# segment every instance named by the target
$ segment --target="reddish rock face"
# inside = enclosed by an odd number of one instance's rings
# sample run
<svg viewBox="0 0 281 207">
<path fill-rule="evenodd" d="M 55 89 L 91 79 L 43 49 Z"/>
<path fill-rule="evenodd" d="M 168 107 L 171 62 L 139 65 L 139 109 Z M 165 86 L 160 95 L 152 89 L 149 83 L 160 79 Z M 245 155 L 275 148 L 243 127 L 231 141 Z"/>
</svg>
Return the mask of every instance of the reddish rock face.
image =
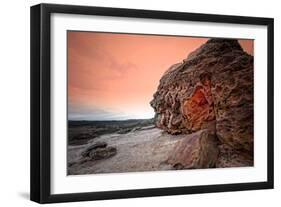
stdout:
<svg viewBox="0 0 281 207">
<path fill-rule="evenodd" d="M 181 109 L 182 114 L 184 119 L 184 126 L 192 131 L 197 131 L 203 128 L 205 128 L 203 124 L 211 123 L 215 123 L 210 121 L 216 120 L 215 119 L 215 115 L 213 105 L 213 98 L 211 92 L 211 84 L 210 80 L 207 80 L 202 83 L 204 84 L 197 85 L 194 89 L 194 91 L 190 98 L 186 99 L 183 103 Z"/>
<path fill-rule="evenodd" d="M 153 97 L 151 104 L 155 111 L 156 126 L 172 134 L 192 133 L 203 129 L 207 129 L 208 133 L 213 134 L 218 138 L 218 145 L 224 145 L 238 153 L 240 152 L 245 155 L 253 157 L 253 56 L 250 55 L 243 51 L 237 40 L 229 39 L 211 39 L 192 53 L 181 63 L 176 64 L 169 68 L 162 77 L 157 90 Z M 221 156 L 226 155 L 221 152 Z"/>
</svg>

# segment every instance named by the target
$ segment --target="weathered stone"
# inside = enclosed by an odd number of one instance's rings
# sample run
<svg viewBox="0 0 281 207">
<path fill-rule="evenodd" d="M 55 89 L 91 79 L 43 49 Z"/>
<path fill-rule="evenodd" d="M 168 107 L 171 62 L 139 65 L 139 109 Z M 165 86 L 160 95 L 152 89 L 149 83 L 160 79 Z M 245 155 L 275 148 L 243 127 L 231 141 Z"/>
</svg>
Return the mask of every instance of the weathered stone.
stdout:
<svg viewBox="0 0 281 207">
<path fill-rule="evenodd" d="M 93 150 L 89 153 L 89 157 L 94 160 L 96 160 L 105 159 L 113 156 L 116 155 L 117 151 L 118 150 L 114 147 L 107 147 L 103 148 L 98 148 L 94 150 Z"/>
<path fill-rule="evenodd" d="M 209 133 L 208 130 L 201 130 L 191 135 L 193 136 L 188 136 L 177 143 L 173 151 L 170 155 L 167 163 L 172 165 L 176 169 L 193 169 L 208 168 L 212 168 L 216 166 L 216 162 L 218 158 L 219 151 L 217 146 L 218 142 L 214 134 Z"/>
<path fill-rule="evenodd" d="M 226 145 L 237 152 L 243 152 L 251 157 L 253 156 L 253 56 L 244 52 L 237 40 L 231 39 L 211 39 L 193 52 L 181 63 L 176 64 L 169 68 L 161 78 L 158 88 L 153 97 L 151 104 L 155 111 L 156 126 L 172 134 L 191 133 L 204 129 L 208 129 L 211 134 L 215 134 L 219 140 L 221 144 Z"/>
<path fill-rule="evenodd" d="M 107 143 L 105 142 L 97 142 L 92 145 L 86 148 L 85 151 L 84 151 L 81 153 L 82 157 L 89 157 L 90 152 L 93 150 L 95 150 L 99 148 L 103 148 L 107 147 Z"/>
<path fill-rule="evenodd" d="M 254 165 L 254 161 L 252 156 L 248 153 L 244 151 L 242 151 L 236 150 L 231 147 L 227 145 L 219 145 L 219 151 L 220 151 L 218 159 L 216 163 L 216 167 L 218 168 L 235 167 L 239 167 L 252 166 Z"/>
</svg>

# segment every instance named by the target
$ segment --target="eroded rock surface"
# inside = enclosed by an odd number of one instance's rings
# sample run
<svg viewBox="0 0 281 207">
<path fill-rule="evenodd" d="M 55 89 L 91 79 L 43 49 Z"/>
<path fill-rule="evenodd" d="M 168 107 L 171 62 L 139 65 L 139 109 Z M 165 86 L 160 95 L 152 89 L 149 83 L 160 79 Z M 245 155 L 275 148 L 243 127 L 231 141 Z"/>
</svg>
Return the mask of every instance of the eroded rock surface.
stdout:
<svg viewBox="0 0 281 207">
<path fill-rule="evenodd" d="M 214 135 L 218 141 L 217 148 L 219 152 L 219 156 L 217 164 L 222 167 L 232 165 L 224 161 L 231 157 L 226 155 L 228 151 L 240 156 L 233 156 L 235 166 L 239 166 L 252 165 L 253 155 L 253 56 L 244 52 L 237 40 L 231 39 L 211 39 L 192 53 L 181 63 L 176 64 L 169 68 L 160 80 L 160 83 L 151 103 L 155 111 L 156 126 L 172 134 L 188 134 L 206 129 L 209 133 Z M 183 160 L 182 156 L 179 158 L 184 166 L 189 167 L 192 161 Z"/>
<path fill-rule="evenodd" d="M 189 138 L 182 139 L 179 143 L 177 143 L 174 149 L 171 153 L 167 162 L 172 165 L 176 169 L 192 169 L 209 168 L 215 168 L 219 153 L 217 145 L 217 140 L 214 134 L 210 134 L 207 130 L 201 130 L 197 132 L 192 134 L 191 134 Z"/>
<path fill-rule="evenodd" d="M 85 149 L 86 150 L 81 153 L 82 157 L 89 157 L 91 152 L 94 150 L 98 149 L 99 148 L 103 148 L 107 147 L 107 143 L 105 142 L 98 142 L 94 143 L 93 145 L 91 145 Z"/>
<path fill-rule="evenodd" d="M 217 168 L 234 167 L 240 167 L 253 166 L 253 156 L 249 153 L 246 151 L 233 149 L 232 147 L 225 144 L 222 144 L 218 146 L 219 148 L 219 156 L 217 160 L 216 165 Z"/>
<path fill-rule="evenodd" d="M 85 160 L 88 161 L 89 159 L 94 160 L 99 160 L 108 158 L 113 156 L 116 155 L 117 151 L 117 149 L 116 148 L 111 146 L 107 146 L 107 143 L 105 142 L 97 142 L 93 144 L 86 148 L 86 150 L 81 153 L 81 156 L 87 159 Z"/>
</svg>

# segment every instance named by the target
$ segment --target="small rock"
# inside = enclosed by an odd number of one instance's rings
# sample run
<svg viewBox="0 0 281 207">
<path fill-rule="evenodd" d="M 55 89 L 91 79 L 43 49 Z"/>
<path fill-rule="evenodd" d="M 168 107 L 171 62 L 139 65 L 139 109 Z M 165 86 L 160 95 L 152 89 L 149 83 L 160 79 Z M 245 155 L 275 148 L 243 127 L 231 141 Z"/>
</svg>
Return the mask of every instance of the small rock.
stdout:
<svg viewBox="0 0 281 207">
<path fill-rule="evenodd" d="M 81 154 L 84 160 L 88 161 L 89 160 L 98 160 L 108 158 L 115 155 L 117 153 L 117 149 L 114 147 L 108 147 L 106 142 L 96 142 L 96 143 L 90 146 L 84 151 Z"/>
<path fill-rule="evenodd" d="M 121 134 L 125 134 L 131 132 L 132 129 L 130 128 L 124 128 L 126 129 L 121 129 L 116 133 Z"/>
<path fill-rule="evenodd" d="M 89 157 L 94 160 L 99 160 L 111 157 L 115 155 L 116 155 L 117 151 L 118 150 L 114 147 L 107 147 L 103 148 L 97 148 L 94 150 L 93 150 L 89 153 Z"/>
<path fill-rule="evenodd" d="M 88 157 L 90 152 L 93 150 L 100 148 L 104 148 L 107 147 L 107 143 L 105 142 L 96 142 L 96 143 L 92 145 L 85 149 L 87 150 L 83 151 L 81 155 L 83 156 L 81 157 Z"/>
</svg>

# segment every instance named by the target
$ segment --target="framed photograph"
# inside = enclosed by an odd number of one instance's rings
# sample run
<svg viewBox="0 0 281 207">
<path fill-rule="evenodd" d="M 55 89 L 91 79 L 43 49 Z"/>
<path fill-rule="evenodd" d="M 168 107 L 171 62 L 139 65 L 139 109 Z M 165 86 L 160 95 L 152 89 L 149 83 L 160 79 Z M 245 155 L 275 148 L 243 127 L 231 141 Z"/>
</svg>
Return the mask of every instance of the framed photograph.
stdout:
<svg viewBox="0 0 281 207">
<path fill-rule="evenodd" d="M 114 8 L 45 4 L 31 6 L 31 200 L 41 203 L 63 202 L 186 194 L 263 189 L 273 189 L 273 18 L 232 16 Z"/>
</svg>

